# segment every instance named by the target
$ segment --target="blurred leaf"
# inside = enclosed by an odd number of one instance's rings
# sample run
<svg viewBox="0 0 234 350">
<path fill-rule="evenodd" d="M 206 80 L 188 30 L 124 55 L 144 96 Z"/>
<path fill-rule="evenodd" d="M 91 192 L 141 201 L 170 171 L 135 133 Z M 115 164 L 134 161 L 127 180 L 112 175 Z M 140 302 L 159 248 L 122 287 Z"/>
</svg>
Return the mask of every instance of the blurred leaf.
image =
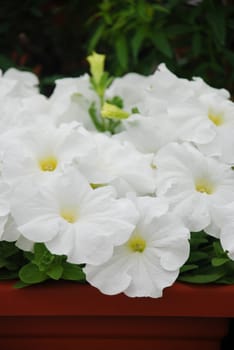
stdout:
<svg viewBox="0 0 234 350">
<path fill-rule="evenodd" d="M 163 6 L 155 4 L 152 4 L 152 8 L 155 10 L 159 12 L 166 13 L 166 14 L 170 13 L 170 10 L 167 8 Z"/>
<path fill-rule="evenodd" d="M 196 33 L 193 37 L 192 42 L 192 52 L 193 56 L 197 57 L 198 56 L 199 56 L 202 50 L 201 36 L 200 33 Z"/>
<path fill-rule="evenodd" d="M 207 13 L 207 21 L 209 24 L 212 30 L 212 32 L 218 43 L 218 44 L 223 45 L 225 44 L 226 32 L 225 20 L 224 13 L 221 7 L 219 7 L 217 11 Z"/>
<path fill-rule="evenodd" d="M 13 65 L 14 67 L 14 64 L 12 60 L 8 57 L 2 54 L 0 54 L 0 68 L 4 70 L 4 71 L 12 67 Z"/>
<path fill-rule="evenodd" d="M 205 259 L 209 258 L 208 254 L 206 252 L 200 251 L 193 251 L 192 249 L 191 254 L 189 260 L 190 263 L 192 263 L 204 260 Z"/>
<path fill-rule="evenodd" d="M 92 52 L 96 47 L 105 29 L 105 25 L 103 24 L 99 26 L 91 38 L 90 42 L 89 40 L 88 48 L 88 52 Z"/>
<path fill-rule="evenodd" d="M 185 263 L 185 265 L 181 267 L 180 272 L 180 273 L 184 273 L 188 271 L 194 270 L 198 268 L 198 265 L 192 264 L 186 265 Z"/>
<path fill-rule="evenodd" d="M 137 57 L 143 41 L 146 35 L 146 28 L 144 27 L 140 27 L 135 34 L 132 39 L 131 44 L 133 56 L 136 61 L 136 59 Z"/>
<path fill-rule="evenodd" d="M 116 41 L 115 46 L 116 54 L 121 67 L 125 70 L 127 69 L 128 65 L 128 58 L 129 60 L 128 52 L 128 48 L 126 39 L 124 36 L 120 36 Z"/>
<path fill-rule="evenodd" d="M 157 31 L 151 35 L 151 38 L 154 44 L 160 52 L 161 52 L 166 56 L 169 58 L 172 58 L 173 54 L 170 44 L 167 37 L 164 32 L 160 31 Z"/>
</svg>

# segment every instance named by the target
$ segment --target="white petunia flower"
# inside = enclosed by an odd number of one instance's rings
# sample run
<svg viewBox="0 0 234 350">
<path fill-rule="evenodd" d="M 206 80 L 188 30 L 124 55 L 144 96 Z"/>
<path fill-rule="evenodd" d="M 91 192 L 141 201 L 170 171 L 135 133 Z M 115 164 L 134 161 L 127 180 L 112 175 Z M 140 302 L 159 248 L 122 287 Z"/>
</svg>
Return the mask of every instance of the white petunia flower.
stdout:
<svg viewBox="0 0 234 350">
<path fill-rule="evenodd" d="M 132 108 L 138 108 L 142 113 L 144 108 L 144 103 L 145 93 L 150 83 L 150 78 L 136 73 L 129 73 L 120 78 L 116 78 L 106 92 L 106 98 L 109 99 L 113 98 L 115 96 L 121 97 L 124 103 L 124 109 L 131 113 Z"/>
<path fill-rule="evenodd" d="M 0 181 L 0 241 L 4 240 L 7 241 L 13 241 L 17 240 L 20 234 L 16 227 L 14 221 L 11 216 L 10 199 L 11 190 L 9 186 L 1 180 Z"/>
<path fill-rule="evenodd" d="M 162 199 L 147 197 L 141 197 L 137 198 L 132 198 L 139 212 L 140 216 L 135 229 L 128 241 L 119 247 L 115 247 L 113 255 L 105 264 L 98 266 L 86 265 L 85 270 L 87 281 L 102 291 L 102 293 L 111 295 L 123 292 L 127 295 L 133 297 L 140 297 L 144 296 L 158 297 L 162 296 L 162 290 L 166 287 L 172 285 L 178 276 L 180 267 L 184 264 L 189 255 L 189 232 L 178 219 L 173 214 L 168 212 L 168 207 Z"/>
<path fill-rule="evenodd" d="M 95 126 L 93 124 L 89 114 L 89 109 L 92 102 L 95 102 L 98 107 L 99 105 L 99 101 L 97 96 L 91 88 L 89 79 L 91 78 L 86 74 L 78 78 L 66 78 L 57 80 L 55 89 L 52 94 L 50 98 L 51 109 L 51 113 L 54 117 L 56 125 L 60 125 L 62 123 L 69 123 L 73 121 L 77 121 L 81 123 L 89 130 L 95 130 Z"/>
<path fill-rule="evenodd" d="M 165 196 L 168 200 L 173 211 L 182 218 L 186 226 L 192 231 L 199 231 L 204 229 L 208 233 L 214 236 L 218 237 L 220 227 L 217 227 L 215 215 L 213 213 L 213 208 L 219 205 L 224 205 L 234 200 L 234 175 L 232 170 L 226 165 L 212 158 L 205 156 L 190 144 L 179 144 L 173 143 L 166 146 L 160 150 L 155 158 L 155 162 L 157 167 L 157 194 L 160 196 Z"/>
<path fill-rule="evenodd" d="M 230 258 L 230 259 L 234 260 L 234 202 L 232 202 L 225 205 L 217 205 L 214 209 L 214 215 L 216 222 L 218 222 L 220 227 L 221 227 L 220 237 L 220 241 L 223 248 L 227 253 Z"/>
<path fill-rule="evenodd" d="M 42 127 L 37 125 L 33 128 L 29 128 L 25 130 L 13 140 L 9 146 L 5 150 L 3 154 L 2 167 L 3 178 L 9 183 L 14 183 L 20 180 L 28 180 L 31 176 L 41 181 L 50 177 L 63 170 L 68 165 L 72 163 L 73 159 L 78 156 L 81 158 L 93 147 L 88 132 L 77 124 L 70 124 L 68 125 L 63 125 L 59 128 L 55 128 L 53 125 L 49 125 Z"/>
<path fill-rule="evenodd" d="M 111 138 L 104 134 L 93 134 L 92 138 L 96 146 L 90 154 L 82 159 L 78 159 L 77 163 L 80 170 L 87 178 L 89 182 L 95 185 L 104 185 L 109 184 L 114 186 L 117 190 L 119 195 L 123 195 L 130 191 L 134 191 L 141 195 L 153 193 L 155 190 L 155 171 L 152 167 L 153 154 L 143 154 L 135 149 L 136 148 L 127 142 L 122 143 L 116 139 Z"/>
<path fill-rule="evenodd" d="M 35 124 L 41 125 L 44 124 L 44 125 L 53 124 L 52 118 L 48 114 L 49 107 L 47 99 L 42 95 L 38 94 L 24 98 L 17 98 L 8 97 L 4 98 L 4 102 L 0 100 L 0 138 L 4 137 L 7 138 L 6 133 L 16 132 L 25 128 L 35 126 Z"/>
<path fill-rule="evenodd" d="M 15 97 L 20 97 L 22 98 L 34 95 L 39 93 L 38 87 L 39 83 L 38 77 L 34 74 L 30 72 L 21 71 L 14 68 L 9 68 L 2 76 L 0 73 L 0 97 L 4 97 L 8 96 Z"/>
<path fill-rule="evenodd" d="M 127 140 L 133 143 L 138 150 L 145 152 L 152 152 L 156 153 L 161 147 L 172 141 L 188 141 L 205 147 L 211 143 L 213 146 L 217 133 L 216 126 L 212 118 L 211 111 L 212 103 L 218 105 L 219 101 L 223 104 L 230 104 L 225 93 L 221 90 L 213 89 L 203 82 L 199 80 L 191 81 L 179 78 L 173 74 L 162 63 L 152 76 L 147 77 L 147 82 L 148 86 L 144 85 L 144 91 L 141 92 L 141 102 L 140 114 L 131 116 L 122 122 L 122 131 L 117 137 L 123 140 Z M 201 96 L 199 93 L 199 87 L 205 92 Z M 134 93 L 134 87 L 132 87 L 132 93 Z M 206 104 L 204 101 L 206 95 Z"/>
<path fill-rule="evenodd" d="M 178 139 L 178 127 L 176 127 L 165 114 L 159 114 L 155 117 L 145 116 L 137 114 L 132 115 L 122 123 L 124 131 L 116 135 L 113 137 L 122 141 L 131 142 L 135 146 L 138 151 L 145 153 L 157 153 L 160 148 L 168 143 Z"/>
<path fill-rule="evenodd" d="M 209 120 L 209 122 L 215 132 L 215 136 L 211 140 L 207 140 L 207 142 L 199 143 L 197 145 L 202 152 L 210 156 L 216 156 L 221 160 L 230 164 L 234 164 L 234 142 L 233 138 L 234 130 L 234 103 L 230 101 L 223 99 L 219 98 L 215 95 L 205 95 L 200 97 L 199 102 L 197 102 L 193 109 L 197 114 L 200 118 L 200 122 L 203 123 L 203 120 Z"/>
<path fill-rule="evenodd" d="M 69 263 L 89 263 L 94 265 L 103 263 L 111 257 L 113 252 L 113 247 L 121 244 L 127 240 L 133 231 L 138 215 L 134 206 L 128 199 L 115 199 L 115 193 L 112 187 L 104 187 L 93 190 L 83 176 L 78 172 L 73 169 L 69 169 L 66 173 L 61 174 L 56 177 L 50 182 L 39 188 L 35 185 L 23 184 L 16 190 L 12 200 L 12 214 L 18 226 L 18 229 L 24 237 L 34 242 L 44 242 L 49 250 L 54 254 L 63 255 L 67 255 Z"/>
</svg>

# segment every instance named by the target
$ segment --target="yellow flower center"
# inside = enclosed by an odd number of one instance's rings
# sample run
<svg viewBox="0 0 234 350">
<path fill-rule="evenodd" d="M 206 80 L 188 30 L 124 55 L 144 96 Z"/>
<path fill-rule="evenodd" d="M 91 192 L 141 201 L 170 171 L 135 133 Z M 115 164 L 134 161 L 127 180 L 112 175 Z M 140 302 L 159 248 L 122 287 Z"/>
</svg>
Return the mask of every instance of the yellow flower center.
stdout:
<svg viewBox="0 0 234 350">
<path fill-rule="evenodd" d="M 39 161 L 39 165 L 42 171 L 54 171 L 56 169 L 57 165 L 57 159 L 53 156 L 48 156 L 48 157 L 40 159 Z"/>
<path fill-rule="evenodd" d="M 217 126 L 219 126 L 223 124 L 224 123 L 224 119 L 222 114 L 220 113 L 218 114 L 211 112 L 208 113 L 208 118 Z"/>
<path fill-rule="evenodd" d="M 213 191 L 215 190 L 214 185 L 205 179 L 200 179 L 196 181 L 195 185 L 196 191 L 200 192 L 201 193 L 205 193 L 209 195 L 215 192 Z"/>
<path fill-rule="evenodd" d="M 146 242 L 141 236 L 137 235 L 136 236 L 132 236 L 128 242 L 128 247 L 134 252 L 138 252 L 142 253 L 145 249 L 146 247 Z"/>
<path fill-rule="evenodd" d="M 77 221 L 77 214 L 75 210 L 70 209 L 66 210 L 68 209 L 64 209 L 62 210 L 61 210 L 60 214 L 63 219 L 67 221 L 67 222 L 72 224 Z"/>
</svg>

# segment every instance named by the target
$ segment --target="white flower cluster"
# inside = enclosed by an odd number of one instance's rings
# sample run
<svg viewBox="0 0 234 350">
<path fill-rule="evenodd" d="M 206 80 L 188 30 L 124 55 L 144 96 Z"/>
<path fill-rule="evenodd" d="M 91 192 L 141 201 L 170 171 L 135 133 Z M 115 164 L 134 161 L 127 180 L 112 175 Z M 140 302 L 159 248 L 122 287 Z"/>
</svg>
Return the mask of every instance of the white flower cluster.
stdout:
<svg viewBox="0 0 234 350">
<path fill-rule="evenodd" d="M 104 100 L 108 101 L 117 96 L 122 98 L 124 115 L 115 134 L 98 132 L 90 116 L 90 107 L 93 103 L 101 111 L 101 102 L 91 85 L 89 75 L 58 80 L 52 96 L 47 98 L 39 93 L 37 88 L 38 80 L 33 74 L 10 69 L 0 77 L 0 189 L 0 240 L 15 242 L 21 250 L 32 251 L 34 243 L 43 242 L 52 254 L 67 255 L 67 262 L 85 265 L 84 270 L 88 282 L 106 294 L 124 293 L 130 297 L 141 296 L 160 297 L 164 288 L 172 285 L 178 276 L 180 268 L 188 258 L 190 232 L 204 231 L 209 235 L 219 238 L 223 247 L 234 261 L 234 174 L 232 167 L 234 160 L 234 106 L 227 91 L 212 88 L 197 77 L 191 81 L 177 78 L 162 64 L 153 75 L 146 77 L 132 73 L 120 78 L 116 78 L 105 92 Z"/>
</svg>

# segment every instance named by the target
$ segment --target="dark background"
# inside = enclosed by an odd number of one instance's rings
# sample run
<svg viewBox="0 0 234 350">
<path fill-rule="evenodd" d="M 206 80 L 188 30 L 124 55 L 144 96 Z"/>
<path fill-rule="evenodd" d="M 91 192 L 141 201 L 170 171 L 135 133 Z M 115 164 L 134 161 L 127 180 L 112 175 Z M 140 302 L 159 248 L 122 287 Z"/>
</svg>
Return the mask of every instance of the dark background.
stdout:
<svg viewBox="0 0 234 350">
<path fill-rule="evenodd" d="M 42 91 L 49 94 L 52 88 L 55 78 L 66 76 L 78 76 L 89 70 L 85 57 L 94 50 L 107 55 L 107 68 L 112 75 L 121 75 L 130 71 L 146 74 L 152 73 L 160 62 L 165 62 L 172 71 L 181 77 L 201 76 L 211 85 L 217 87 L 225 87 L 234 95 L 234 51 L 234 10 L 233 1 L 206 0 L 202 1 L 162 0 L 103 0 L 99 1 L 89 0 L 85 1 L 77 0 L 24 0 L 18 1 L 1 0 L 0 5 L 0 67 L 4 70 L 11 66 L 24 69 L 29 69 L 38 74 L 41 80 Z"/>
</svg>

